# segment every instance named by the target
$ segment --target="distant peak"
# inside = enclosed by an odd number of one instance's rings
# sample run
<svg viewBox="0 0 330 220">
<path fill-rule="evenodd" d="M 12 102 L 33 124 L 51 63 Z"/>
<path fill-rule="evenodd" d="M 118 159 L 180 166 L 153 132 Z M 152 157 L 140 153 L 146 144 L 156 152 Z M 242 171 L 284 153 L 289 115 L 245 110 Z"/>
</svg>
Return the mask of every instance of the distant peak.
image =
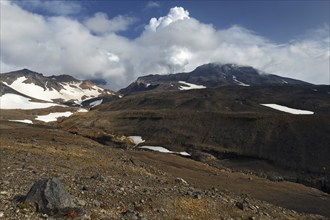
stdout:
<svg viewBox="0 0 330 220">
<path fill-rule="evenodd" d="M 18 70 L 5 73 L 1 73 L 4 74 L 18 75 L 22 76 L 23 74 L 23 76 L 34 75 L 42 75 L 42 74 L 31 70 L 26 68 L 25 68 Z"/>
<path fill-rule="evenodd" d="M 233 63 L 207 63 L 209 64 L 205 64 L 198 67 L 197 68 L 201 67 L 202 68 L 217 68 L 215 67 L 222 68 L 220 67 L 224 68 L 222 67 L 228 68 L 232 68 L 247 67 L 251 67 L 249 66 L 240 65 Z"/>
<path fill-rule="evenodd" d="M 224 67 L 233 67 L 236 65 L 234 64 L 230 64 L 214 63 L 207 63 L 209 64 L 204 64 L 200 66 L 199 66 L 195 69 L 204 69 L 202 70 L 209 69 L 218 69 Z"/>
<path fill-rule="evenodd" d="M 79 80 L 69 75 L 51 75 L 53 76 L 49 76 L 48 78 L 55 79 L 58 81 L 63 82 L 74 82 L 79 81 Z"/>
<path fill-rule="evenodd" d="M 240 65 L 233 63 L 224 63 L 226 64 L 220 63 L 209 63 L 197 67 L 194 71 L 201 72 L 215 72 L 230 73 L 233 71 L 241 71 L 245 72 L 247 71 L 257 73 L 260 71 L 248 65 Z"/>
<path fill-rule="evenodd" d="M 30 73 L 37 74 L 41 74 L 34 71 L 30 70 L 26 68 L 25 68 L 17 71 L 14 72 L 20 72 L 24 74 L 32 74 Z"/>
</svg>

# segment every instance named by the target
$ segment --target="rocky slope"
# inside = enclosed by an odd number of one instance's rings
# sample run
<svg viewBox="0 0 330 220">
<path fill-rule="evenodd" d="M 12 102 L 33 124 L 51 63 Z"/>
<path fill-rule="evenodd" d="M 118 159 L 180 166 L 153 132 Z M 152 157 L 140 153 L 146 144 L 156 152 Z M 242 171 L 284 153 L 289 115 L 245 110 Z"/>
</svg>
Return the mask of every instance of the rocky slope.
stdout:
<svg viewBox="0 0 330 220">
<path fill-rule="evenodd" d="M 189 91 L 151 92 L 127 96 L 119 100 L 99 106 L 85 115 L 77 117 L 72 117 L 62 121 L 60 125 L 63 129 L 93 138 L 101 143 L 106 144 L 111 138 L 110 134 L 141 135 L 146 141 L 145 145 L 162 146 L 174 151 L 187 151 L 200 161 L 201 154 L 206 153 L 221 161 L 232 158 L 253 159 L 266 161 L 268 165 L 272 164 L 283 170 L 289 169 L 293 171 L 295 175 L 280 174 L 281 179 L 286 179 L 310 185 L 329 192 L 330 169 L 329 134 L 329 86 L 284 86 L 234 87 L 230 86 L 216 89 L 193 90 Z M 264 103 L 274 103 L 293 108 L 312 111 L 313 115 L 295 115 L 260 105 Z M 214 164 L 213 160 L 202 160 Z M 94 127 L 91 133 L 89 127 Z"/>
<path fill-rule="evenodd" d="M 61 181 L 75 203 L 82 211 L 78 216 L 71 211 L 59 219 L 214 219 L 325 219 L 330 216 L 329 210 L 330 196 L 314 189 L 287 182 L 272 182 L 266 179 L 225 169 L 217 169 L 181 156 L 141 151 L 137 149 L 125 150 L 115 143 L 105 146 L 86 138 L 59 130 L 53 127 L 1 121 L 0 126 L 1 133 L 0 140 L 1 144 L 0 209 L 0 219 L 54 219 L 53 217 L 36 211 L 36 207 L 22 199 L 27 194 L 34 183 L 40 180 L 55 177 Z"/>
</svg>

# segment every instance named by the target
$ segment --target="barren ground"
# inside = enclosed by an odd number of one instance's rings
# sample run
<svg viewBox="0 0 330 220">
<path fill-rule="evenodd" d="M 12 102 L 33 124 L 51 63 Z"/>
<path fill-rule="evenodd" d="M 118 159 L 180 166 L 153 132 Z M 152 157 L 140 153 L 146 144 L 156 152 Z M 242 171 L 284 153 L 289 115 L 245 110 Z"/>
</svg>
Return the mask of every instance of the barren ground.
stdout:
<svg viewBox="0 0 330 220">
<path fill-rule="evenodd" d="M 218 169 L 196 161 L 176 155 L 163 154 L 132 149 L 121 149 L 102 145 L 90 139 L 69 133 L 49 126 L 37 125 L 30 125 L 5 121 L 0 121 L 1 172 L 0 185 L 0 219 L 42 219 L 51 218 L 36 212 L 32 206 L 17 202 L 16 198 L 26 194 L 35 181 L 54 176 L 61 179 L 77 204 L 84 210 L 84 215 L 75 219 L 320 219 L 330 217 L 330 196 L 318 190 L 298 184 L 287 182 L 272 182 L 267 179 L 226 169 Z"/>
</svg>

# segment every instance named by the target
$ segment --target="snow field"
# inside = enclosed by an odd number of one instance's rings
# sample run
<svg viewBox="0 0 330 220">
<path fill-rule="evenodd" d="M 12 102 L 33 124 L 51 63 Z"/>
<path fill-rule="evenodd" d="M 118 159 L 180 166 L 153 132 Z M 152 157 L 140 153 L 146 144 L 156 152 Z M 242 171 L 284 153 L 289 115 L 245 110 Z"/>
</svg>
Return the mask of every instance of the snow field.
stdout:
<svg viewBox="0 0 330 220">
<path fill-rule="evenodd" d="M 91 107 L 94 107 L 101 104 L 103 101 L 103 99 L 98 100 L 94 101 L 89 104 Z"/>
<path fill-rule="evenodd" d="M 47 108 L 53 106 L 60 106 L 60 105 L 53 103 L 49 103 L 33 102 L 28 98 L 20 95 L 9 93 L 8 93 L 1 96 L 0 97 L 0 109 L 26 109 L 24 110 L 31 109 L 36 109 Z"/>
<path fill-rule="evenodd" d="M 68 117 L 73 114 L 72 112 L 68 111 L 66 112 L 62 112 L 50 113 L 47 115 L 41 115 L 37 116 L 35 120 L 37 120 L 47 122 L 58 121 L 56 120 L 60 117 Z"/>
<path fill-rule="evenodd" d="M 143 140 L 141 136 L 128 136 L 129 139 L 132 140 L 132 141 L 135 145 L 136 146 L 140 144 L 140 143 L 144 143 L 146 141 L 144 140 Z"/>
<path fill-rule="evenodd" d="M 194 84 L 185 82 L 186 81 L 179 81 L 180 84 L 184 84 L 178 88 L 180 89 L 178 90 L 184 90 L 199 89 L 203 89 L 207 88 L 206 86 Z"/>
<path fill-rule="evenodd" d="M 8 121 L 17 122 L 30 124 L 32 124 L 34 123 L 30 120 L 10 120 Z"/>
<path fill-rule="evenodd" d="M 298 114 L 309 115 L 314 114 L 314 112 L 305 110 L 302 110 L 291 108 L 284 106 L 276 104 L 260 104 L 262 105 L 270 108 L 274 108 L 273 109 L 285 112 L 292 114 Z"/>
<path fill-rule="evenodd" d="M 177 152 L 171 151 L 161 146 L 140 146 L 142 147 L 137 147 L 141 149 L 146 149 L 159 152 L 164 153 L 178 154 L 184 156 L 192 156 L 189 153 L 185 152 Z"/>
</svg>

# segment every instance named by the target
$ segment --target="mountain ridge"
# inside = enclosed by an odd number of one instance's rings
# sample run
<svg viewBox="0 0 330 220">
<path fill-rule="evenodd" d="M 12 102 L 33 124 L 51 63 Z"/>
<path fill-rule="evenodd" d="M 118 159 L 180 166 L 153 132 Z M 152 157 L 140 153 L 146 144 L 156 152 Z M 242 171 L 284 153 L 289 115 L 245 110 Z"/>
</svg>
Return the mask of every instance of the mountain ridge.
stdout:
<svg viewBox="0 0 330 220">
<path fill-rule="evenodd" d="M 191 72 L 186 72 L 162 75 L 149 75 L 140 77 L 134 82 L 125 88 L 118 91 L 125 95 L 137 92 L 153 90 L 185 90 L 190 89 L 213 88 L 232 85 L 244 86 L 265 85 L 313 85 L 303 81 L 275 75 L 262 72 L 250 66 L 244 66 L 233 64 L 226 64 L 210 63 L 199 66 Z"/>
<path fill-rule="evenodd" d="M 25 68 L 20 70 L 0 74 L 0 82 L 8 88 L 1 90 L 3 97 L 6 93 L 19 95 L 23 93 L 26 97 L 30 97 L 39 100 L 57 103 L 59 104 L 80 105 L 85 101 L 102 97 L 116 97 L 119 95 L 111 90 L 102 88 L 96 85 L 92 81 L 86 80 L 79 80 L 69 75 L 45 76 L 41 73 L 35 72 Z"/>
</svg>

